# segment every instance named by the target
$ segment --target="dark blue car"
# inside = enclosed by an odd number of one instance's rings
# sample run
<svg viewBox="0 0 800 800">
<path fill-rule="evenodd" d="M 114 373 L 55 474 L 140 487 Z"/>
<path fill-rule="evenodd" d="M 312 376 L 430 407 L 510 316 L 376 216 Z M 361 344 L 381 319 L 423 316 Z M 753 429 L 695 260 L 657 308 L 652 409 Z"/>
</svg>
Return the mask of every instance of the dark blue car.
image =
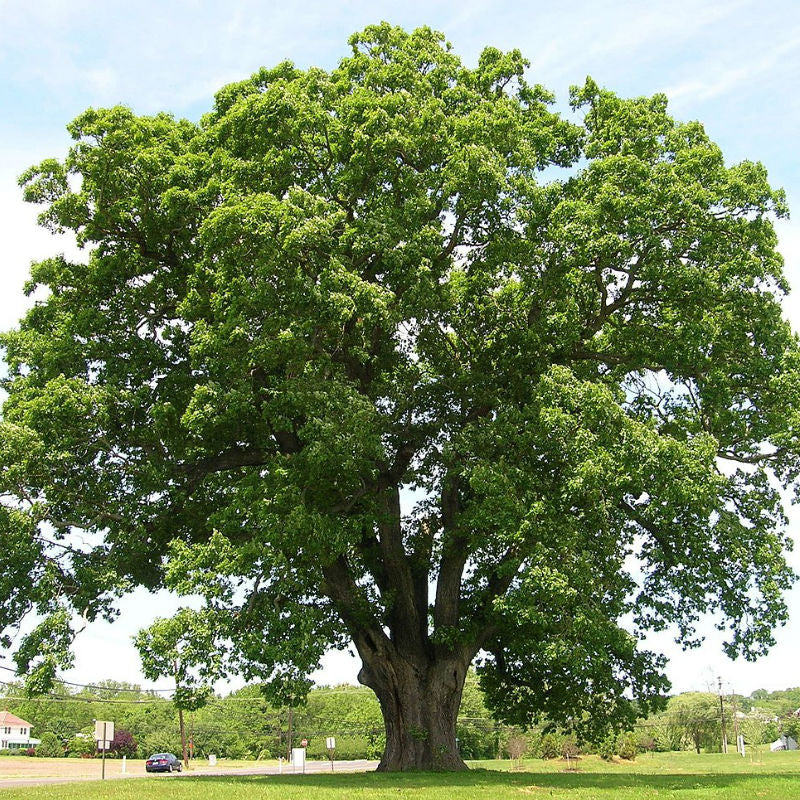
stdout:
<svg viewBox="0 0 800 800">
<path fill-rule="evenodd" d="M 147 772 L 171 772 L 176 771 L 180 772 L 182 769 L 182 765 L 179 759 L 173 753 L 159 753 L 150 756 L 146 761 L 145 767 Z"/>
</svg>

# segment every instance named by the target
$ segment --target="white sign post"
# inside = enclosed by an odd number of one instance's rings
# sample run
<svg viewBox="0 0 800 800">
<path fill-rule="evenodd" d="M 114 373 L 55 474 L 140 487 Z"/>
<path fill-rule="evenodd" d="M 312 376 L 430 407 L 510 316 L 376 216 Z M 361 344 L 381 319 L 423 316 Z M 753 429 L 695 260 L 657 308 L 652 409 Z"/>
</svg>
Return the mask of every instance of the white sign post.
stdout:
<svg viewBox="0 0 800 800">
<path fill-rule="evenodd" d="M 334 765 L 335 743 L 335 737 L 326 737 L 326 746 L 331 764 L 332 771 L 334 771 Z"/>
<path fill-rule="evenodd" d="M 102 752 L 102 767 L 101 776 L 104 781 L 105 778 L 105 754 L 114 738 L 114 721 L 109 721 L 95 720 L 95 738 L 98 747 Z"/>
</svg>

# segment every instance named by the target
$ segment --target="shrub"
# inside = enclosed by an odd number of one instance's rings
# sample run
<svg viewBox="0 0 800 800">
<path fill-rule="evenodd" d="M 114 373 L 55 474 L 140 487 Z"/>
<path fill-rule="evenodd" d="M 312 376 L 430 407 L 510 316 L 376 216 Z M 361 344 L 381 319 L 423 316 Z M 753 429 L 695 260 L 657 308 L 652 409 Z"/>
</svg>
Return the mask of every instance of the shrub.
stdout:
<svg viewBox="0 0 800 800">
<path fill-rule="evenodd" d="M 620 758 L 627 760 L 635 760 L 637 753 L 637 745 L 635 736 L 631 731 L 621 736 L 618 741 L 617 752 Z"/>
<path fill-rule="evenodd" d="M 25 755 L 31 757 L 35 757 L 36 755 L 36 748 L 34 747 L 30 747 L 25 750 Z"/>
<path fill-rule="evenodd" d="M 457 727 L 457 738 L 460 755 L 466 759 L 484 759 L 494 757 L 496 751 L 494 731 L 471 724 L 460 723 Z M 383 733 L 380 738 L 386 739 Z"/>
<path fill-rule="evenodd" d="M 386 741 L 385 732 L 367 734 L 367 748 L 366 755 L 367 759 L 375 760 L 381 758 L 386 746 Z"/>
<path fill-rule="evenodd" d="M 378 757 L 382 754 L 384 745 L 384 734 L 369 734 L 364 736 L 352 735 L 335 735 L 336 743 L 335 758 L 345 760 L 369 758 L 374 760 L 376 752 Z M 328 754 L 325 745 L 325 736 L 321 735 L 310 739 L 307 754 L 308 759 L 328 759 Z M 286 756 L 285 743 L 284 743 L 281 755 Z M 296 747 L 299 743 L 299 737 L 295 742 Z"/>
<path fill-rule="evenodd" d="M 150 734 L 146 734 L 139 739 L 137 754 L 142 758 L 146 758 L 155 753 L 164 752 L 171 752 L 177 755 L 181 750 L 181 744 L 179 735 L 175 735 L 170 732 L 161 730 L 158 730 Z M 210 747 L 202 749 L 196 747 L 196 752 L 206 752 L 218 753 L 218 751 L 212 743 Z M 197 743 L 197 736 L 194 741 Z"/>
<path fill-rule="evenodd" d="M 47 731 L 42 734 L 40 743 L 36 749 L 36 756 L 49 758 L 56 757 L 64 757 L 64 749 L 62 743 L 54 733 Z"/>
<path fill-rule="evenodd" d="M 615 735 L 609 735 L 601 742 L 597 750 L 597 753 L 603 760 L 610 761 L 617 755 L 617 739 Z"/>
<path fill-rule="evenodd" d="M 547 733 L 542 737 L 540 745 L 540 754 L 542 759 L 553 759 L 561 756 L 562 746 L 563 741 L 562 737 L 555 733 Z"/>
<path fill-rule="evenodd" d="M 72 737 L 69 741 L 67 747 L 68 754 L 72 757 L 91 758 L 97 753 L 97 745 L 95 740 L 90 734 L 80 733 Z"/>
<path fill-rule="evenodd" d="M 115 731 L 115 735 L 109 746 L 109 751 L 118 756 L 123 756 L 133 757 L 136 755 L 138 747 L 136 741 L 131 733 L 123 729 L 119 729 Z"/>
</svg>

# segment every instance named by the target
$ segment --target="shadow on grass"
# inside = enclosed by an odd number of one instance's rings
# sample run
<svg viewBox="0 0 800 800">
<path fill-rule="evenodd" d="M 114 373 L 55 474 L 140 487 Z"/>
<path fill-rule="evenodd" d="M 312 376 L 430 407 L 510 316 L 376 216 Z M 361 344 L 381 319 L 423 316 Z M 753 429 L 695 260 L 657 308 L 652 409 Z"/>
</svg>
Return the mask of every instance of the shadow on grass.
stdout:
<svg viewBox="0 0 800 800">
<path fill-rule="evenodd" d="M 417 773 L 369 773 L 243 776 L 196 776 L 192 779 L 207 785 L 250 785 L 263 783 L 293 785 L 300 784 L 326 790 L 357 791 L 369 789 L 446 787 L 450 789 L 483 787 L 522 788 L 534 784 L 540 788 L 563 789 L 592 788 L 610 791 L 637 788 L 658 790 L 693 789 L 746 789 L 752 786 L 754 792 L 768 780 L 800 780 L 800 771 L 761 772 L 754 774 L 677 773 L 673 774 L 619 773 L 599 773 L 501 772 L 492 770 L 473 769 L 467 772 L 455 773 L 421 772 Z"/>
</svg>

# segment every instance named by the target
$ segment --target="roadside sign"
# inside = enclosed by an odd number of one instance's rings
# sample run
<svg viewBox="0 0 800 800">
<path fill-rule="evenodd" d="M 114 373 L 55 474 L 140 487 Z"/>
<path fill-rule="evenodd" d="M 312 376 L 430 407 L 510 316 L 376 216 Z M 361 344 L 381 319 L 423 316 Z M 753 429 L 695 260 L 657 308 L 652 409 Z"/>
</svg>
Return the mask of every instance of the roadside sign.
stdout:
<svg viewBox="0 0 800 800">
<path fill-rule="evenodd" d="M 326 738 L 326 749 L 327 749 L 331 765 L 331 770 L 334 770 L 335 739 L 335 737 L 330 736 Z"/>
<path fill-rule="evenodd" d="M 292 748 L 291 753 L 291 762 L 293 767 L 293 771 L 297 771 L 300 767 L 305 774 L 306 750 L 302 747 L 299 748 Z"/>
<path fill-rule="evenodd" d="M 108 749 L 114 737 L 114 721 L 95 720 L 95 728 L 94 737 L 98 744 L 98 748 L 102 750 Z"/>
<path fill-rule="evenodd" d="M 111 744 L 114 738 L 114 721 L 95 720 L 95 738 L 98 747 L 102 753 L 102 764 L 101 779 L 105 780 L 105 755 Z"/>
</svg>

